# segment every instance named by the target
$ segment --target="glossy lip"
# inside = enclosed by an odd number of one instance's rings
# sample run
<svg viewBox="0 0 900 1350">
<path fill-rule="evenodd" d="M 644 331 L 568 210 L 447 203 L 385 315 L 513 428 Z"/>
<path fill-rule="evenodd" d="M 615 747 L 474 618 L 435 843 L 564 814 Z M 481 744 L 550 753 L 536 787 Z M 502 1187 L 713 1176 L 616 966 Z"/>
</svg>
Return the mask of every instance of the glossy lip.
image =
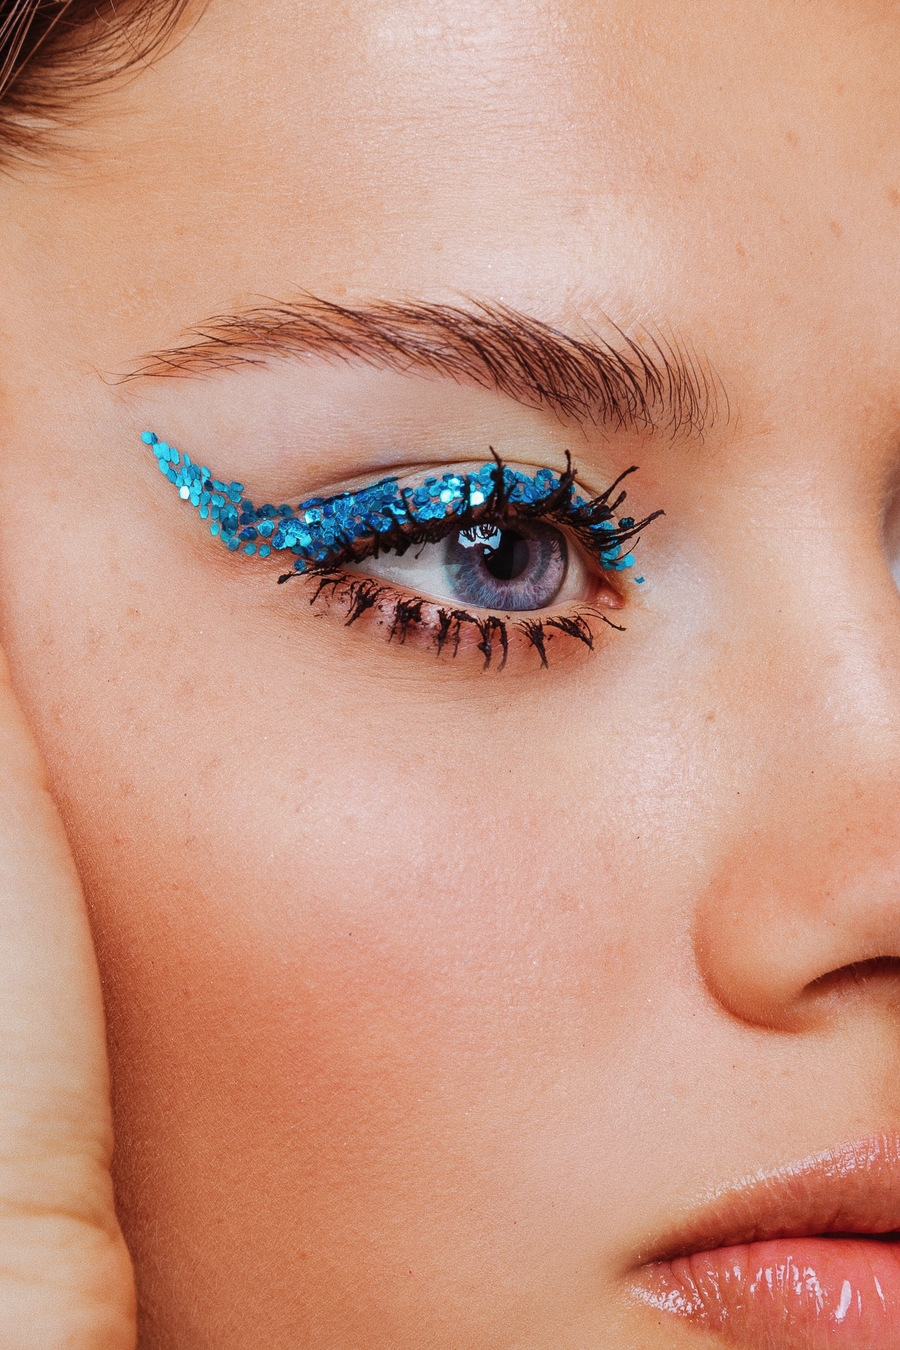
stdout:
<svg viewBox="0 0 900 1350">
<path fill-rule="evenodd" d="M 900 1238 L 900 1132 L 886 1132 L 829 1149 L 769 1173 L 758 1174 L 727 1188 L 648 1251 L 640 1253 L 640 1267 L 712 1250 L 775 1239 L 831 1236 Z"/>
<path fill-rule="evenodd" d="M 747 1350 L 889 1350 L 900 1349 L 900 1134 L 886 1132 L 830 1149 L 771 1172 L 758 1174 L 722 1191 L 643 1257 L 633 1276 L 632 1295 L 658 1313 L 679 1317 L 721 1343 L 737 1344 Z"/>
</svg>

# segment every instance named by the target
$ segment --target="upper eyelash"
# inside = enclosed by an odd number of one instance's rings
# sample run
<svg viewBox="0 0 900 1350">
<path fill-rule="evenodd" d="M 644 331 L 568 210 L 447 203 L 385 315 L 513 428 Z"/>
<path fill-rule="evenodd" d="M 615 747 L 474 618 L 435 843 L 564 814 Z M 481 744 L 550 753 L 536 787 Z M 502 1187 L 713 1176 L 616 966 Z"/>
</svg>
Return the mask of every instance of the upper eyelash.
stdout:
<svg viewBox="0 0 900 1350">
<path fill-rule="evenodd" d="M 211 518 L 211 534 L 220 536 L 230 550 L 265 558 L 274 550 L 289 550 L 295 556 L 294 571 L 279 579 L 390 551 L 401 554 L 415 543 L 436 542 L 454 529 L 462 530 L 485 521 L 500 522 L 512 516 L 551 517 L 568 525 L 604 570 L 621 571 L 633 566 L 634 557 L 622 548 L 663 511 L 656 511 L 637 522 L 631 517 L 614 518 L 627 493 L 623 489 L 613 501 L 613 492 L 637 467 L 626 469 L 602 494 L 590 500 L 578 495 L 569 454 L 565 472 L 558 477 L 550 468 L 538 468 L 532 477 L 505 465 L 491 448 L 494 459 L 472 473 L 431 475 L 416 487 L 401 487 L 395 475 L 355 491 L 307 499 L 294 508 L 287 505 L 255 507 L 239 482 L 226 483 L 212 477 L 211 471 L 162 441 L 151 431 L 144 431 L 141 440 L 152 448 L 161 470 L 205 520 Z"/>
</svg>

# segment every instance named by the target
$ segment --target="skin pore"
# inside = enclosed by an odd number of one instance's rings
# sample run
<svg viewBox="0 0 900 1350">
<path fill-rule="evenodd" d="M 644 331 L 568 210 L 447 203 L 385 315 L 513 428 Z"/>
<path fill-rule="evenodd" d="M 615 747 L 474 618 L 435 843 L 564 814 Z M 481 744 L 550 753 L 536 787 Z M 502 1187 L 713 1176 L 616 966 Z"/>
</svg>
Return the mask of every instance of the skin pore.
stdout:
<svg viewBox="0 0 900 1350">
<path fill-rule="evenodd" d="M 890 568 L 900 476 L 900 13 L 892 3 L 447 0 L 212 1 L 176 48 L 124 84 L 93 99 L 63 153 L 0 181 L 1 637 L 86 889 L 109 1023 L 119 1216 L 136 1268 L 143 1350 L 676 1350 L 718 1342 L 633 1298 L 634 1273 L 686 1213 L 737 1180 L 899 1124 L 900 602 Z M 633 463 L 627 510 L 664 512 L 637 544 L 638 575 L 621 581 L 623 633 L 598 626 L 593 654 L 560 634 L 546 671 L 526 652 L 486 675 L 472 650 L 438 660 L 425 642 L 388 643 L 371 621 L 350 626 L 273 567 L 222 549 L 157 471 L 140 434 L 147 427 L 260 500 L 297 502 L 385 476 L 503 460 L 560 471 L 570 451 L 586 493 L 598 493 Z M 678 353 L 711 394 L 703 428 L 619 424 L 418 366 L 298 351 L 214 372 L 120 379 L 215 316 L 312 298 L 341 305 L 505 306 L 580 339 Z"/>
</svg>

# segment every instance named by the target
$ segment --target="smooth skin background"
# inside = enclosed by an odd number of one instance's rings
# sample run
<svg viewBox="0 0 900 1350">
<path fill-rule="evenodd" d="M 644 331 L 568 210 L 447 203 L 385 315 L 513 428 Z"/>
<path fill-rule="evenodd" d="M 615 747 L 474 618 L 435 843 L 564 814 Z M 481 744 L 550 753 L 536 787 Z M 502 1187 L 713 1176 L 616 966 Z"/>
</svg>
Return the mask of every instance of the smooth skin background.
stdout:
<svg viewBox="0 0 900 1350">
<path fill-rule="evenodd" d="M 704 1197 L 744 1176 L 900 1123 L 897 964 L 900 957 L 900 601 L 890 568 L 900 459 L 900 7 L 893 3 L 450 0 L 214 0 L 175 51 L 90 106 L 66 153 L 0 183 L 1 636 L 84 882 L 109 1019 L 119 1216 L 137 1270 L 142 1350 L 698 1350 L 712 1340 L 635 1302 L 628 1290 L 643 1253 Z M 480 462 L 488 446 L 534 467 L 574 454 L 584 483 L 598 489 L 636 461 L 629 506 L 666 511 L 639 545 L 644 588 L 626 587 L 625 632 L 604 635 L 595 654 L 564 651 L 545 673 L 525 658 L 500 675 L 343 626 L 262 569 L 215 546 L 160 476 L 138 437 L 145 427 L 278 501 L 380 473 L 386 465 Z M 335 300 L 499 301 L 579 333 L 616 324 L 678 342 L 715 376 L 718 414 L 701 437 L 577 426 L 482 388 L 335 361 L 284 361 L 196 380 L 117 382 L 109 377 L 211 314 L 304 291 Z M 116 1350 L 127 1343 L 128 1283 L 121 1265 L 105 1285 L 127 1329 L 104 1332 Z M 86 1045 L 97 1046 L 99 1023 L 87 957 L 79 996 Z M 82 1090 L 102 1139 L 101 1069 Z"/>
</svg>

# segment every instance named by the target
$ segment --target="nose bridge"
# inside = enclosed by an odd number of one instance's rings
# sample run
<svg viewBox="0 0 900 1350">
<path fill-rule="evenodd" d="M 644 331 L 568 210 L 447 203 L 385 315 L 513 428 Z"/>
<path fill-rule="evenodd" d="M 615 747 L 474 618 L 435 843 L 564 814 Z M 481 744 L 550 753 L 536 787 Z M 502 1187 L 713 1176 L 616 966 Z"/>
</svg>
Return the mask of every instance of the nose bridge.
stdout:
<svg viewBox="0 0 900 1350">
<path fill-rule="evenodd" d="M 695 945 L 700 968 L 711 991 L 730 1012 L 750 1022 L 785 1028 L 806 1023 L 819 1005 L 809 992 L 829 976 L 867 962 L 900 961 L 900 600 L 882 548 L 875 511 L 831 504 L 793 527 L 778 529 L 754 565 L 740 572 L 747 602 L 734 604 L 749 625 L 740 646 L 744 678 L 731 682 L 738 699 L 736 734 L 751 748 L 741 766 L 742 800 L 696 910 Z"/>
<path fill-rule="evenodd" d="M 882 597 L 882 614 L 868 596 L 852 615 L 842 608 L 847 602 L 846 594 L 831 589 L 827 606 L 816 596 L 815 607 L 826 612 L 813 615 L 811 604 L 804 604 L 793 622 L 790 608 L 782 603 L 777 635 L 767 629 L 768 690 L 755 700 L 749 713 L 755 725 L 755 745 L 775 810 L 783 812 L 788 800 L 791 807 L 782 824 L 802 819 L 805 830 L 817 819 L 824 825 L 832 810 L 840 811 L 847 823 L 861 812 L 868 818 L 898 809 L 892 790 L 900 769 L 900 598 L 893 594 Z"/>
<path fill-rule="evenodd" d="M 891 573 L 881 534 L 881 487 L 874 474 L 862 480 L 845 469 L 847 457 L 836 451 L 821 455 L 816 472 L 801 488 L 769 492 L 765 509 L 752 513 L 750 527 L 731 532 L 729 570 L 744 592 L 733 600 L 732 611 L 748 629 L 740 643 L 749 663 L 744 687 L 751 691 L 751 718 L 759 744 L 777 777 L 791 783 L 794 767 L 818 779 L 818 790 L 846 788 L 850 778 L 892 777 L 900 761 L 900 595 Z"/>
</svg>

